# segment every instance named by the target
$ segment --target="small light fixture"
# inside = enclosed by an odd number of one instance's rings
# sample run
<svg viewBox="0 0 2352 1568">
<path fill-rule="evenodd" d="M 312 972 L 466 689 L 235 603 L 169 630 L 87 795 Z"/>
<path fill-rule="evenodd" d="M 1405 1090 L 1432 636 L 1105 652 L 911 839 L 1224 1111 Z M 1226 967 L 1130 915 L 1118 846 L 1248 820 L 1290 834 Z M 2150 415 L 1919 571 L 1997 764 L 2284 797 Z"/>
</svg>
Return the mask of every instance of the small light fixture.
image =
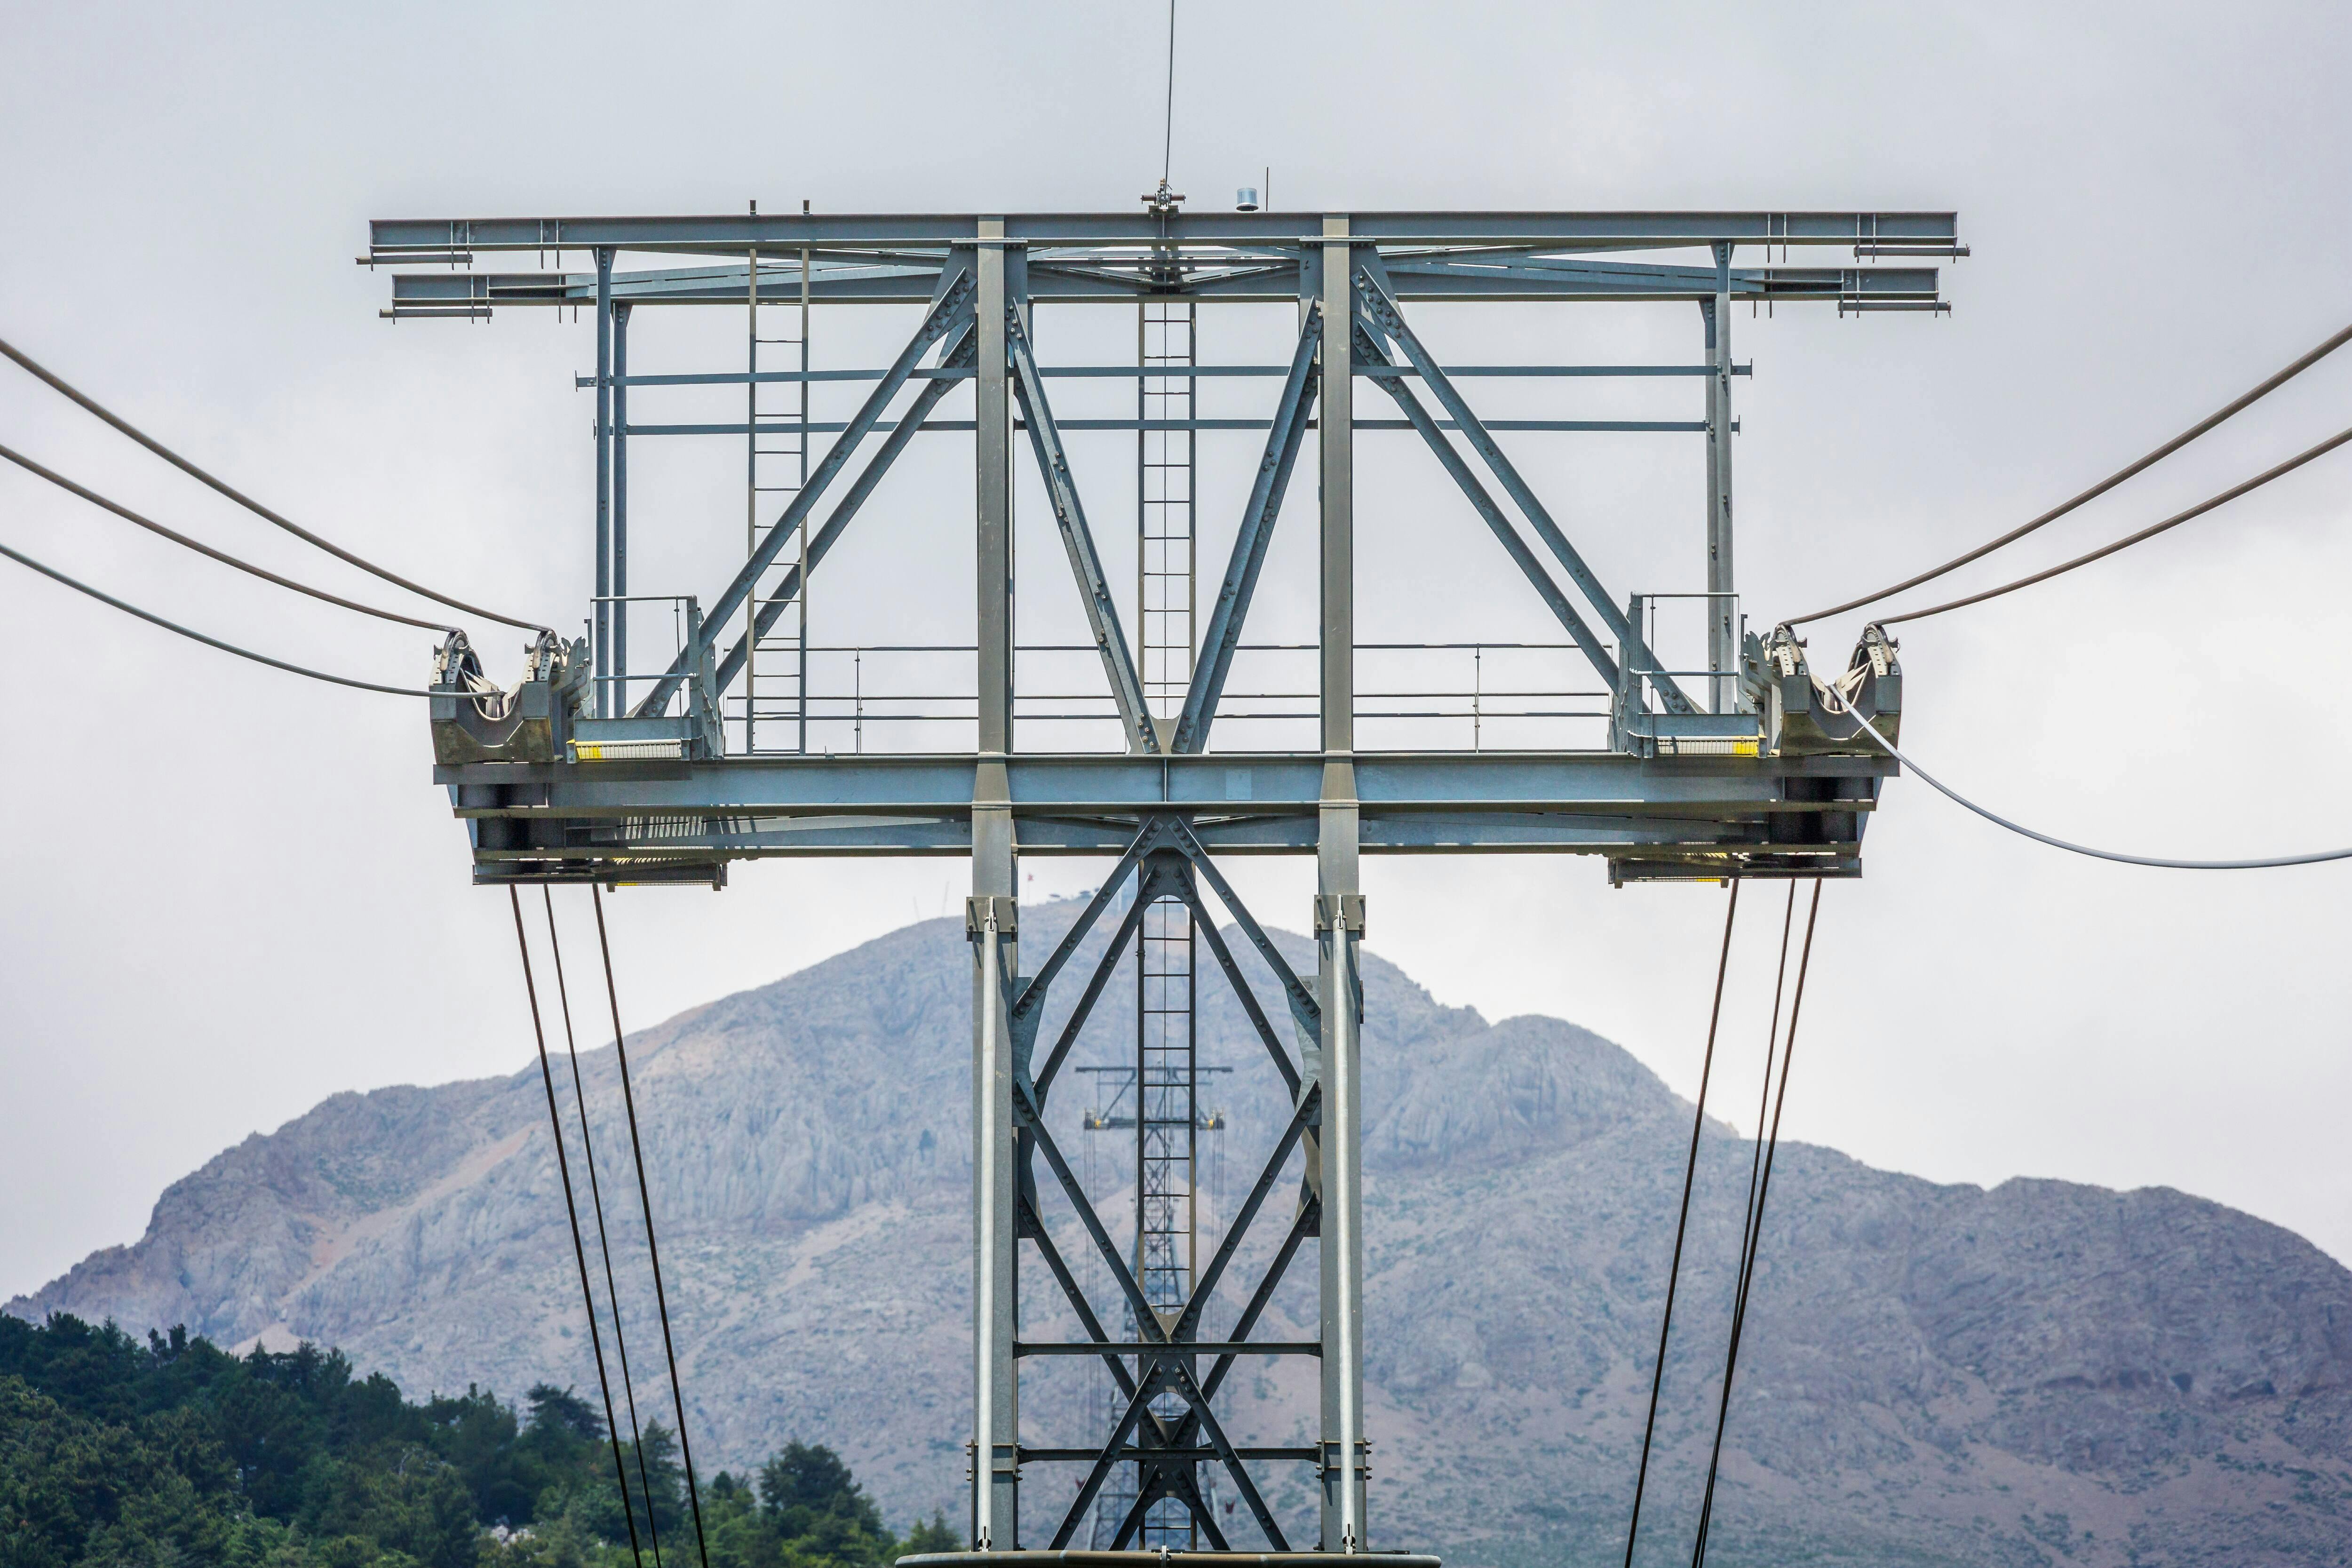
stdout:
<svg viewBox="0 0 2352 1568">
<path fill-rule="evenodd" d="M 1259 190 L 1255 187 L 1240 187 L 1235 194 L 1235 209 L 1246 213 L 1259 211 Z"/>
</svg>

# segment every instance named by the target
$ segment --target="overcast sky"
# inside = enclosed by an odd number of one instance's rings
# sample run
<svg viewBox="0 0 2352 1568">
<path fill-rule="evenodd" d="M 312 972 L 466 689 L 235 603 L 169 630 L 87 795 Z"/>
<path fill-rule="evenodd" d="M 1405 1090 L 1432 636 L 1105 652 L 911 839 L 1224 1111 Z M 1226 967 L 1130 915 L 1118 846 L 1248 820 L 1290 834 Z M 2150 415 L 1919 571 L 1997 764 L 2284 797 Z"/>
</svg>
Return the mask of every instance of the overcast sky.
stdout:
<svg viewBox="0 0 2352 1568">
<path fill-rule="evenodd" d="M 1264 6 L 1182 1 L 1176 71 L 1174 185 L 1213 208 L 1268 165 L 1283 208 L 1957 208 L 1974 256 L 1945 271 L 1951 317 L 1738 316 L 1740 588 L 1762 622 L 1892 578 L 2037 513 L 2214 407 L 2352 318 L 2344 6 Z M 1164 13 L 1159 5 L 887 6 L 15 6 L 0 25 L 0 334 L 311 527 L 454 591 L 569 622 L 589 593 L 591 329 L 518 310 L 487 326 L 379 321 L 386 279 L 352 265 L 369 217 L 708 211 L 1129 209 L 1160 172 Z M 315 686 L 187 645 L 7 566 L 0 578 L 0 643 L 19 691 L 1 772 L 0 1293 L 34 1288 L 95 1247 L 134 1239 L 164 1184 L 335 1091 L 510 1071 L 530 1049 L 503 897 L 472 889 L 416 703 Z M 2000 833 L 1906 780 L 1887 791 L 1862 881 L 1828 888 L 1789 1117 L 1793 1133 L 1934 1180 L 2167 1184 L 2244 1206 L 2352 1259 L 2352 1179 L 2338 1153 L 2352 1076 L 2352 865 L 2216 877 L 2078 861 Z M 1906 745 L 1960 788 L 2053 833 L 2158 855 L 2272 854 L 2346 842 L 2348 452 L 2105 565 L 1906 634 Z M 1695 1083 L 1724 893 L 1705 886 L 1611 890 L 1597 860 L 1368 861 L 1372 945 L 1453 1003 L 1568 1016 L 1621 1041 L 1686 1094 Z M 961 868 L 932 862 L 743 866 L 726 892 L 627 891 L 613 900 L 623 999 L 634 1026 L 957 906 Z M 401 684 L 423 682 L 430 641 L 245 584 L 13 472 L 0 476 L 0 539 L 160 610 L 289 657 Z M 1364 600 L 1373 621 L 1419 637 L 1540 632 L 1423 453 L 1366 440 Z M 1517 447 L 1615 591 L 1702 586 L 1696 440 L 1534 437 Z M 943 438 L 886 489 L 821 613 L 842 637 L 968 624 L 969 469 Z M 1985 584 L 2137 527 L 2341 427 L 2352 405 L 2352 353 L 2160 469 L 1957 582 Z M 0 365 L 0 437 L 215 542 L 366 598 L 372 590 L 140 454 Z M 639 590 L 712 593 L 740 509 L 726 453 L 647 456 Z M 1427 329 L 1450 352 L 1488 358 L 1685 357 L 1696 347 L 1685 306 L 1502 326 L 1470 313 Z M 1263 603 L 1275 628 L 1308 614 L 1307 512 L 1293 507 Z M 639 368 L 709 367 L 732 317 L 641 330 Z M 904 324 L 880 312 L 819 324 L 819 363 L 869 363 Z M 1305 864 L 1250 866 L 1240 881 L 1271 922 L 1307 923 Z M 1202 555 L 1220 561 L 1246 449 L 1209 451 Z M 1050 540 L 1028 536 L 1024 636 L 1068 613 Z M 1094 445 L 1080 477 L 1117 520 L 1132 447 Z M 1748 963 L 1727 1026 L 1751 1075 L 1763 1003 Z M 1585 385 L 1509 394 L 1562 414 L 1636 395 Z M 1042 328 L 1048 350 L 1133 342 L 1098 322 Z M 1088 886 L 1091 865 L 1035 861 L 1034 896 Z M 1774 940 L 1778 891 L 1756 889 L 1744 956 Z M 1839 665 L 1853 626 L 1817 628 L 1816 655 Z M 520 663 L 503 631 L 484 637 L 498 679 Z M 1204 357 L 1265 357 L 1240 337 L 1203 342 Z"/>
</svg>

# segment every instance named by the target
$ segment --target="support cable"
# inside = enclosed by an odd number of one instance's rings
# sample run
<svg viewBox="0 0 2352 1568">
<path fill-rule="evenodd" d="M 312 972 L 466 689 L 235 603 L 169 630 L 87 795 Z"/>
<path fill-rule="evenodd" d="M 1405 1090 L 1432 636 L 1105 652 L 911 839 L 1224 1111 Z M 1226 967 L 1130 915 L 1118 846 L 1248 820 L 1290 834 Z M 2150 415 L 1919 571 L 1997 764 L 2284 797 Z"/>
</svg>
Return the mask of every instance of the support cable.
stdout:
<svg viewBox="0 0 2352 1568">
<path fill-rule="evenodd" d="M 652 1493 L 629 1364 L 609 1240 L 577 1052 L 551 889 L 542 883 L 546 917 L 583 1137 L 583 1161 L 588 1172 L 622 1378 L 625 1405 L 630 1420 L 632 1450 L 635 1457 L 655 1568 L 661 1568 L 662 1559 Z M 632 1507 L 625 1485 L 623 1495 L 625 1510 Z"/>
<path fill-rule="evenodd" d="M 1772 1100 L 1769 1142 L 1759 1117 L 1760 1169 L 1755 1178 L 1749 1213 L 1746 1222 L 1716 1431 L 1713 1440 L 1692 1561 L 1693 1568 L 1703 1568 L 1711 1532 L 1712 1514 L 1729 1402 L 1757 1263 L 1769 1183 L 1775 1164 L 1779 1136 L 1822 892 L 1822 879 L 1815 878 L 1786 1035 L 1781 1042 L 1779 1087 Z M 1789 911 L 1792 917 L 1795 889 L 1792 881 Z"/>
<path fill-rule="evenodd" d="M 2352 428 L 2347 428 L 2245 481 L 2148 527 L 2073 559 L 2000 585 L 1937 605 L 1880 618 L 1881 626 L 1920 619 L 1990 600 L 2054 577 L 2118 552 L 2213 510 L 2267 483 L 2352 440 Z"/>
<path fill-rule="evenodd" d="M 272 584 L 355 612 L 410 626 L 452 634 L 459 629 L 443 623 L 403 615 L 346 599 L 248 563 L 159 523 L 88 489 L 5 446 L 0 446 L 0 457 L 71 494 L 188 549 Z"/>
<path fill-rule="evenodd" d="M 619 1445 L 616 1423 L 576 1209 L 539 1005 L 517 890 L 511 884 L 509 889 L 541 1064 L 567 1213 L 590 1329 L 616 1478 L 625 1504 L 633 1560 L 643 1568 L 633 1512 L 627 1514 L 625 1471 Z"/>
<path fill-rule="evenodd" d="M 1837 687 L 1815 682 L 1835 712 L 1851 714 L 1869 735 L 1888 754 L 1947 798 L 1989 822 L 2044 845 L 2095 858 L 2158 868 L 2194 870 L 2241 870 L 2273 868 L 2352 859 L 2352 847 L 2261 858 L 2203 860 L 2146 857 L 2105 850 L 2063 840 L 2014 822 L 1962 795 L 1934 776 L 1890 742 L 1848 700 Z"/>
<path fill-rule="evenodd" d="M 1176 0 L 1169 0 L 1169 35 L 1167 55 L 1166 110 L 1164 121 L 1162 189 L 1166 190 L 1172 167 L 1172 121 L 1174 57 L 1176 25 Z"/>
<path fill-rule="evenodd" d="M 1683 1252 L 1705 1120 L 1705 1111 L 1741 880 L 1734 879 L 1731 887 L 1693 1126 L 1648 1406 L 1624 1559 L 1625 1568 L 1632 1568 L 1662 1385 Z"/>
<path fill-rule="evenodd" d="M 268 656 L 201 633 L 127 603 L 41 563 L 5 544 L 0 544 L 0 555 L 133 616 L 216 649 L 285 671 L 340 686 L 394 695 L 432 698 L 473 695 L 450 691 L 394 687 L 325 672 Z M 499 695 L 494 692 L 478 694 L 486 699 Z"/>
<path fill-rule="evenodd" d="M 2053 509 L 2019 527 L 1937 566 L 1885 588 L 1831 607 L 1793 618 L 1785 624 L 1793 626 L 1860 608 L 1933 580 L 2037 531 L 2124 482 L 2225 421 L 2278 388 L 2352 340 L 2352 326 L 2346 327 L 2261 384 L 2150 452 Z"/>
<path fill-rule="evenodd" d="M 0 354 L 124 436 L 236 503 L 331 555 L 380 578 L 444 605 L 508 626 L 537 631 L 551 630 L 538 622 L 508 616 L 436 592 L 378 565 L 304 528 L 222 481 L 79 391 L 6 342 L 0 339 Z"/>
<path fill-rule="evenodd" d="M 656 1243 L 646 1170 L 622 1029 L 606 927 L 602 908 L 601 887 L 591 885 L 615 1042 L 615 1047 L 629 1128 L 676 1417 L 702 1568 L 709 1568 L 708 1552 L 671 1329 Z"/>
</svg>

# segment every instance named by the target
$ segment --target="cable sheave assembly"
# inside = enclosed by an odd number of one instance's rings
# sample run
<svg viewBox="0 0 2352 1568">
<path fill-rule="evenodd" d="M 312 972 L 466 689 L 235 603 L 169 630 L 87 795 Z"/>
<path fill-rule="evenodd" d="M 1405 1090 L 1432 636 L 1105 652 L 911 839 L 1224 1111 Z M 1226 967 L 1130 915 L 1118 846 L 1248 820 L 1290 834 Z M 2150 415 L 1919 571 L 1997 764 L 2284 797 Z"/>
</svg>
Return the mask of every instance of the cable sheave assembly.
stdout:
<svg viewBox="0 0 2352 1568">
<path fill-rule="evenodd" d="M 2164 444 L 2053 509 L 2001 535 L 1937 566 L 1876 591 L 1822 610 L 1791 618 L 1783 624 L 1794 626 L 1861 608 L 1943 575 L 2039 530 L 2121 484 L 2267 395 L 2352 340 L 2352 326 L 2346 327 L 2251 390 Z M 2295 461 L 2307 461 L 2316 449 Z"/>
</svg>

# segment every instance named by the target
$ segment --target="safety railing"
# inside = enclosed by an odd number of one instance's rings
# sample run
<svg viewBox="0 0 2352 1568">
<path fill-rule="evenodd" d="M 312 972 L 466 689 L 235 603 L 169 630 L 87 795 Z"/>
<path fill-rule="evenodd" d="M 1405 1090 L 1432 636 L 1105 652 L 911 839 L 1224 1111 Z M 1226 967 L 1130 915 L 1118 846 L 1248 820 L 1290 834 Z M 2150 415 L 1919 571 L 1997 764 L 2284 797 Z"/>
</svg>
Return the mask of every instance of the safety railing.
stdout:
<svg viewBox="0 0 2352 1568">
<path fill-rule="evenodd" d="M 1359 643 L 1355 712 L 1360 750 L 1545 751 L 1608 749 L 1616 694 L 1598 686 L 1577 647 L 1566 642 Z M 810 644 L 806 708 L 810 753 L 969 750 L 976 739 L 978 713 L 972 645 L 950 643 Z M 1212 749 L 1220 753 L 1311 751 L 1320 746 L 1316 644 L 1246 643 L 1239 646 L 1212 731 Z M 1017 647 L 1013 717 L 1024 750 L 1109 751 L 1124 749 L 1124 731 L 1092 643 L 1036 643 Z M 749 712 L 758 724 L 801 714 L 799 704 L 753 707 L 746 693 L 732 690 L 719 704 L 732 736 Z"/>
</svg>

